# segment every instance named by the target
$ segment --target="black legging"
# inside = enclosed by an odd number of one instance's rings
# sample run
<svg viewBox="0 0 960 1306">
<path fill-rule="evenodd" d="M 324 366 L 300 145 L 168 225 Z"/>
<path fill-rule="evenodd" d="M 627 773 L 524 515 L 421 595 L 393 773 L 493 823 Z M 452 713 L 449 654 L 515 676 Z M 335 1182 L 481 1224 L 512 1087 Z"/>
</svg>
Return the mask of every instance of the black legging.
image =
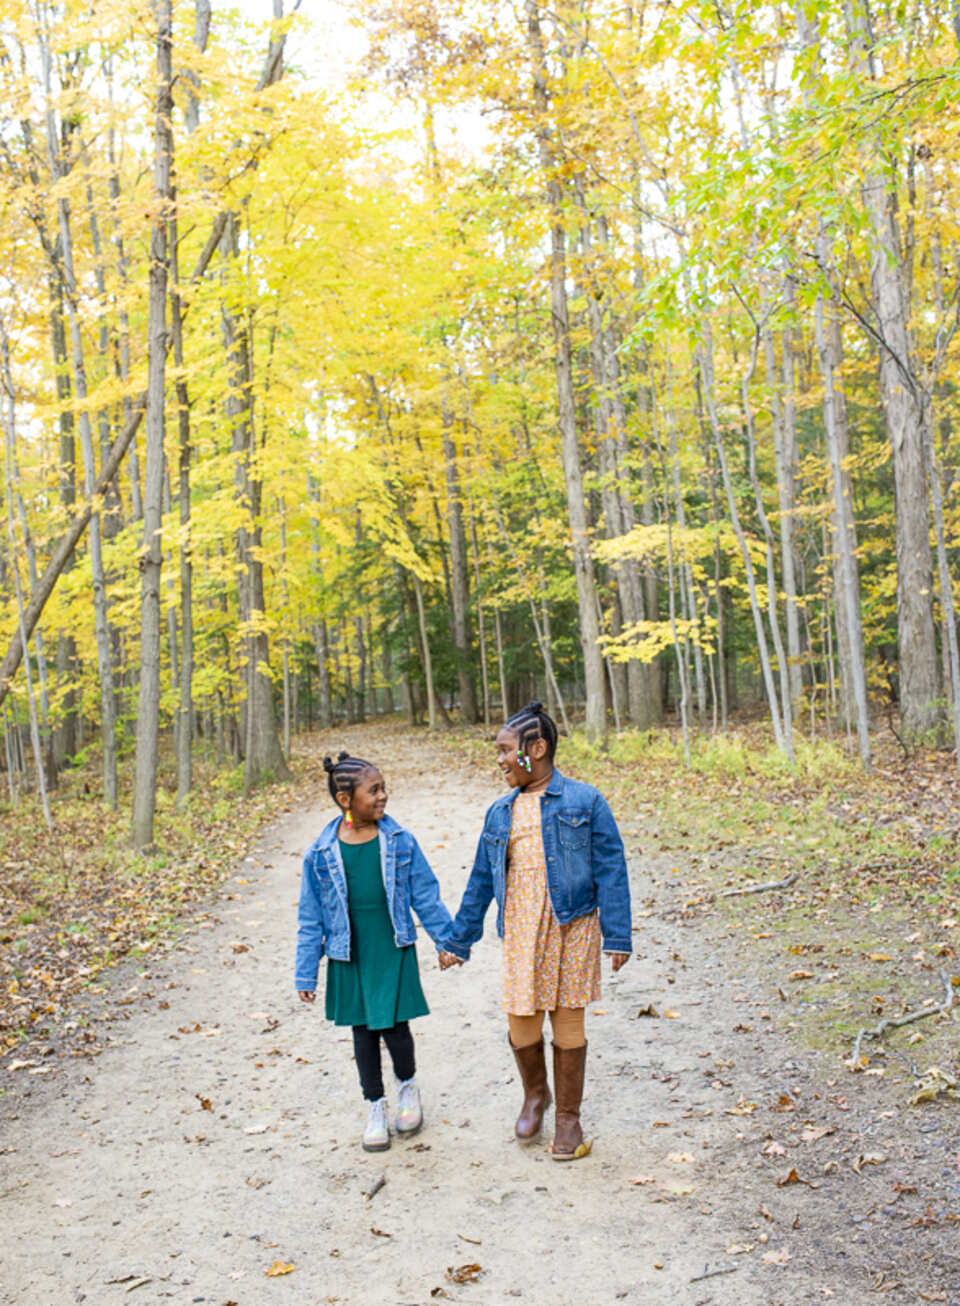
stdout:
<svg viewBox="0 0 960 1306">
<path fill-rule="evenodd" d="M 411 1079 L 415 1074 L 414 1040 L 407 1020 L 387 1029 L 371 1030 L 365 1025 L 352 1026 L 355 1057 L 364 1098 L 369 1101 L 379 1101 L 384 1095 L 380 1041 L 382 1037 L 388 1048 L 396 1077 L 402 1081 Z"/>
</svg>

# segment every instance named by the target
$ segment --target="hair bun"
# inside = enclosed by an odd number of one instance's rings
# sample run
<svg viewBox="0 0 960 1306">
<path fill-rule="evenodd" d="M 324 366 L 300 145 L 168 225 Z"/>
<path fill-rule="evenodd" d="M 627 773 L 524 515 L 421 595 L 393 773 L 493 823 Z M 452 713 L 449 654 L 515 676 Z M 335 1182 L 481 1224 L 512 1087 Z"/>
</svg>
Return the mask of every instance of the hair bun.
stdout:
<svg viewBox="0 0 960 1306">
<path fill-rule="evenodd" d="M 325 772 L 329 774 L 333 772 L 335 768 L 335 765 L 329 755 L 326 755 L 323 759 L 323 768 Z"/>
<path fill-rule="evenodd" d="M 525 710 L 533 714 L 540 714 L 543 710 L 542 702 L 538 701 L 531 701 Z"/>
</svg>

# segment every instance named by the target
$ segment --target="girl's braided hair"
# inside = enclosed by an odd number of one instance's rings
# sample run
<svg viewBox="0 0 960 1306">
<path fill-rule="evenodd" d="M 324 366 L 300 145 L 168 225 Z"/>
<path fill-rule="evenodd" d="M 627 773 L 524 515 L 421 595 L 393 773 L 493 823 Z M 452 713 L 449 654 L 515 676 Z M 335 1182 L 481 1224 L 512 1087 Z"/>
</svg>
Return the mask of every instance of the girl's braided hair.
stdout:
<svg viewBox="0 0 960 1306">
<path fill-rule="evenodd" d="M 548 757 L 552 760 L 556 750 L 558 735 L 556 724 L 550 716 L 543 710 L 542 703 L 535 701 L 528 704 L 507 719 L 503 726 L 517 735 L 520 750 L 525 753 L 529 744 L 534 740 L 540 738 L 546 740 Z"/>
<path fill-rule="evenodd" d="M 328 787 L 331 796 L 336 803 L 338 793 L 346 793 L 352 799 L 355 787 L 365 773 L 377 769 L 374 765 L 364 760 L 350 756 L 345 750 L 338 755 L 337 761 L 333 761 L 329 755 L 324 757 L 323 766 L 328 778 Z"/>
</svg>

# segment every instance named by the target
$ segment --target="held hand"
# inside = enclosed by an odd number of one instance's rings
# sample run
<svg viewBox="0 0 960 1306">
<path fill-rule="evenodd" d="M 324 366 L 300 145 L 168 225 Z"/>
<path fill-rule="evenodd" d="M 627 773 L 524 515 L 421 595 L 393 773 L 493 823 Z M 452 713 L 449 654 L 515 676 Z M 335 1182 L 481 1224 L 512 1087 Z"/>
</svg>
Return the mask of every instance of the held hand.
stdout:
<svg viewBox="0 0 960 1306">
<path fill-rule="evenodd" d="M 462 959 L 447 951 L 441 950 L 438 955 L 441 970 L 445 970 L 454 965 L 463 965 Z"/>
<path fill-rule="evenodd" d="M 314 991 L 308 991 L 302 990 L 298 992 L 299 999 L 303 1002 L 310 1004 L 314 1003 L 316 995 Z"/>
<path fill-rule="evenodd" d="M 612 970 L 614 974 L 630 959 L 630 953 L 607 953 L 606 955 L 610 956 L 612 961 Z"/>
</svg>

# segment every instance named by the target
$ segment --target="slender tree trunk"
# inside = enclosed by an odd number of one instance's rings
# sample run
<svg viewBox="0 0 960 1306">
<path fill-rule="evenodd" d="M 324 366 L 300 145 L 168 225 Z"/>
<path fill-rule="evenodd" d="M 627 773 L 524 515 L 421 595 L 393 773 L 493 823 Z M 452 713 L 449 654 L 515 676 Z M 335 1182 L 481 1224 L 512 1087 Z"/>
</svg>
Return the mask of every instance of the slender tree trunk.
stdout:
<svg viewBox="0 0 960 1306">
<path fill-rule="evenodd" d="M 161 655 L 160 644 L 160 582 L 163 557 L 161 539 L 164 462 L 166 351 L 166 311 L 168 268 L 167 228 L 171 214 L 172 116 L 172 0 L 155 0 L 157 97 L 154 133 L 154 162 L 153 187 L 156 212 L 151 227 L 148 314 L 148 375 L 146 425 L 146 473 L 144 489 L 144 541 L 141 556 L 141 599 L 140 664 L 132 828 L 133 844 L 141 852 L 153 846 L 158 754 Z"/>
<path fill-rule="evenodd" d="M 471 542 L 474 573 L 474 592 L 476 600 L 483 706 L 483 724 L 488 729 L 491 723 L 489 671 L 487 659 L 487 641 L 484 610 L 482 598 L 478 542 L 475 517 L 471 511 L 470 518 Z"/>
<path fill-rule="evenodd" d="M 447 507 L 447 523 L 450 546 L 451 590 L 452 597 L 451 630 L 456 659 L 461 716 L 466 723 L 476 723 L 478 715 L 472 668 L 466 550 L 457 452 L 452 429 L 453 421 L 444 401 L 442 412 L 442 435 Z"/>
<path fill-rule="evenodd" d="M 115 707 L 106 587 L 102 554 L 101 517 L 98 511 L 90 517 L 90 552 L 101 707 L 101 727 L 104 800 L 110 808 L 117 805 L 117 777 L 115 727 Z M 96 460 L 87 401 L 87 385 L 81 325 L 79 319 L 69 203 L 64 194 L 58 199 L 58 216 L 61 259 L 72 358 L 73 386 L 78 406 L 78 419 L 85 473 L 85 490 L 88 501 L 93 498 L 96 475 Z M 44 36 L 42 48 L 43 72 L 47 100 L 46 123 L 48 153 L 51 176 L 59 180 L 65 168 L 60 158 L 52 98 L 51 55 Z M 31 621 L 31 610 L 36 592 L 35 588 L 18 624 L 18 639 L 25 630 L 28 639 L 39 614 Z M 50 569 L 50 565 L 40 583 L 42 588 Z M 16 647 L 14 642 L 3 669 Z M 7 681 L 0 670 L 0 680 Z"/>
<path fill-rule="evenodd" d="M 879 349 L 880 386 L 892 457 L 895 491 L 897 578 L 898 654 L 902 733 L 907 741 L 930 741 L 942 734 L 943 722 L 933 608 L 932 564 L 929 523 L 929 498 L 924 451 L 927 402 L 913 356 L 909 327 L 909 303 L 904 283 L 905 269 L 901 246 L 894 165 L 879 143 L 871 150 L 861 191 L 873 233 L 871 279 Z M 870 83 L 873 79 L 869 0 L 844 0 L 853 68 Z"/>
<path fill-rule="evenodd" d="M 550 216 L 550 288 L 561 447 L 577 589 L 580 637 L 583 654 L 586 695 L 586 736 L 590 743 L 605 742 L 607 732 L 603 659 L 600 651 L 596 583 L 590 547 L 576 422 L 566 284 L 566 238 L 557 161 L 548 122 L 549 107 L 545 75 L 545 59 L 539 17 L 539 5 L 533 0 L 525 0 L 528 42 L 532 61 L 537 119 L 536 133 Z"/>
<path fill-rule="evenodd" d="M 420 577 L 413 571 L 412 576 L 416 600 L 421 650 L 421 660 L 426 686 L 428 725 L 431 730 L 437 729 L 439 724 L 437 703 L 434 686 L 432 657 L 429 644 L 422 583 Z"/>
<path fill-rule="evenodd" d="M 179 283 L 179 241 L 177 215 L 173 209 L 169 224 L 170 270 L 171 281 L 170 304 L 175 372 L 175 386 L 178 426 L 178 503 L 181 538 L 179 558 L 180 583 L 181 659 L 178 714 L 179 727 L 176 733 L 177 806 L 181 807 L 188 801 L 192 788 L 192 747 L 194 731 L 193 676 L 194 660 L 193 599 L 193 570 L 191 528 L 191 460 L 192 452 L 190 400 L 184 369 L 183 332 L 183 314 Z"/>
<path fill-rule="evenodd" d="M 704 318 L 702 335 L 697 345 L 697 355 L 700 368 L 707 415 L 714 441 L 732 525 L 737 539 L 746 575 L 751 610 L 761 665 L 762 676 L 776 742 L 783 751 L 787 752 L 779 700 L 773 675 L 768 646 L 758 599 L 755 574 L 748 544 L 742 527 L 733 484 L 727 461 L 723 438 L 714 398 L 713 352 L 709 321 Z"/>
<path fill-rule="evenodd" d="M 495 606 L 494 612 L 495 622 L 495 634 L 498 670 L 501 699 L 501 711 L 504 721 L 510 716 L 503 650 L 502 628 L 501 621 L 501 614 L 499 606 Z"/>
<path fill-rule="evenodd" d="M 778 499 L 778 523 L 781 560 L 781 576 L 785 602 L 785 617 L 789 694 L 791 702 L 796 703 L 802 692 L 802 660 L 800 638 L 799 610 L 797 600 L 794 509 L 795 491 L 795 452 L 796 448 L 793 344 L 789 327 L 781 335 L 782 402 L 780 378 L 777 367 L 773 332 L 767 328 L 762 333 L 767 387 L 769 391 L 773 431 L 774 459 Z M 792 282 L 788 276 L 786 283 L 788 297 L 792 296 Z"/>
<path fill-rule="evenodd" d="M 227 411 L 232 430 L 236 494 L 242 506 L 242 521 L 235 533 L 236 562 L 240 617 L 245 636 L 247 666 L 244 678 L 247 690 L 244 771 L 244 785 L 246 793 L 267 778 L 285 778 L 289 775 L 277 730 L 272 680 L 269 675 L 269 638 L 262 625 L 265 612 L 264 571 L 261 552 L 262 532 L 260 521 L 262 485 L 256 463 L 256 444 L 252 394 L 254 374 L 250 325 L 247 315 L 224 305 L 222 316 L 231 372 Z M 239 275 L 240 239 L 238 215 L 229 214 L 224 234 L 224 249 L 234 275 Z"/>
<path fill-rule="evenodd" d="M 18 621 L 22 642 L 26 648 L 28 639 L 23 624 L 23 607 L 13 509 L 14 487 L 14 457 L 16 424 L 15 411 L 15 394 L 10 366 L 9 344 L 4 325 L 0 319 L 0 346 L 2 350 L 3 379 L 7 402 L 5 406 L 7 509 L 7 527 Z M 30 732 L 38 789 L 45 820 L 49 831 L 54 828 L 47 789 L 44 763 L 30 661 L 28 655 L 24 660 Z"/>
<path fill-rule="evenodd" d="M 64 320 L 64 299 L 60 274 L 58 270 L 50 275 L 50 330 L 59 416 L 59 503 L 68 516 L 72 513 L 76 498 L 76 462 L 73 413 L 68 406 L 71 392 Z M 68 684 L 62 696 L 59 719 L 53 734 L 52 749 L 54 766 L 58 771 L 76 751 L 76 691 L 73 684 L 76 661 L 76 641 L 71 633 L 62 629 L 57 634 L 56 683 L 59 691 L 62 681 Z M 31 594 L 37 593 L 39 582 L 31 580 Z M 65 569 L 75 565 L 72 552 Z"/>
</svg>

